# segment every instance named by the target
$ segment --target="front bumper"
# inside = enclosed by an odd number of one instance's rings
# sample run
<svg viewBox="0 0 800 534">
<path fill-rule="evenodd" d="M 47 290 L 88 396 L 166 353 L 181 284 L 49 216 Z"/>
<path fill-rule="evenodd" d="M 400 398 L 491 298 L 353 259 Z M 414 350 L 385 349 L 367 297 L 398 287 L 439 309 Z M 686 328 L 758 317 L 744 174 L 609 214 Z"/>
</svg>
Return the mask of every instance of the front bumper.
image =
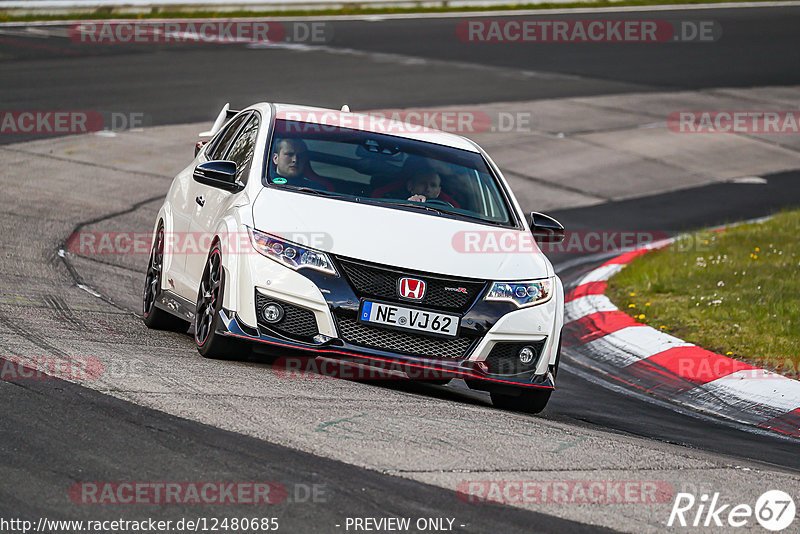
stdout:
<svg viewBox="0 0 800 534">
<path fill-rule="evenodd" d="M 440 359 L 417 357 L 388 352 L 352 345 L 338 338 L 328 338 L 323 341 L 306 343 L 288 339 L 281 336 L 266 334 L 241 322 L 235 313 L 223 309 L 220 313 L 221 320 L 217 328 L 217 334 L 288 349 L 308 351 L 310 357 L 324 357 L 364 364 L 388 371 L 402 371 L 411 378 L 436 379 L 460 378 L 466 380 L 472 389 L 483 389 L 479 385 L 484 383 L 489 390 L 493 385 L 500 386 L 526 387 L 548 389 L 555 389 L 555 380 L 549 368 L 544 374 L 528 373 L 515 376 L 498 376 L 490 374 L 482 361 L 467 359 L 460 361 L 449 361 Z"/>
<path fill-rule="evenodd" d="M 260 255 L 247 255 L 247 261 L 239 262 L 237 275 L 226 280 L 238 279 L 238 283 L 226 288 L 226 295 L 236 294 L 234 298 L 226 300 L 217 329 L 220 335 L 234 337 L 255 343 L 305 351 L 311 356 L 347 360 L 374 367 L 400 369 L 411 378 L 463 378 L 472 388 L 490 390 L 503 387 L 554 388 L 554 370 L 563 320 L 563 290 L 557 277 L 553 298 L 541 305 L 520 309 L 508 303 L 483 301 L 479 295 L 470 308 L 460 314 L 460 339 L 465 340 L 463 351 L 457 355 L 429 348 L 403 353 L 364 343 L 354 343 L 353 327 L 353 320 L 347 325 L 343 322 L 357 316 L 362 300 L 344 276 L 337 277 L 310 270 L 294 271 Z M 279 301 L 305 311 L 316 325 L 316 335 L 293 336 L 264 324 L 259 319 L 258 302 L 263 298 Z M 490 364 L 493 350 L 502 344 L 507 347 L 513 344 L 539 344 L 540 352 L 535 364 L 520 372 L 494 372 L 497 368 Z"/>
</svg>

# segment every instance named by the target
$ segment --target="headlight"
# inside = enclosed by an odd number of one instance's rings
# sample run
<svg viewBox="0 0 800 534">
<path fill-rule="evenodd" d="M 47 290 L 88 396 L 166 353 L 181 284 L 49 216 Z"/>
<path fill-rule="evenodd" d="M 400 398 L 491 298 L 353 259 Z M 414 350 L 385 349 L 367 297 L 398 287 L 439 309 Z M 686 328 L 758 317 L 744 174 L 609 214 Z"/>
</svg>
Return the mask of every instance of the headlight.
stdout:
<svg viewBox="0 0 800 534">
<path fill-rule="evenodd" d="M 520 308 L 536 305 L 546 302 L 551 298 L 553 289 L 554 282 L 553 278 L 516 282 L 494 282 L 490 290 L 485 298 L 488 301 L 510 301 Z"/>
<path fill-rule="evenodd" d="M 326 253 L 314 250 L 247 227 L 252 245 L 259 253 L 295 270 L 306 268 L 314 269 L 338 277 L 338 273 L 330 259 Z"/>
</svg>

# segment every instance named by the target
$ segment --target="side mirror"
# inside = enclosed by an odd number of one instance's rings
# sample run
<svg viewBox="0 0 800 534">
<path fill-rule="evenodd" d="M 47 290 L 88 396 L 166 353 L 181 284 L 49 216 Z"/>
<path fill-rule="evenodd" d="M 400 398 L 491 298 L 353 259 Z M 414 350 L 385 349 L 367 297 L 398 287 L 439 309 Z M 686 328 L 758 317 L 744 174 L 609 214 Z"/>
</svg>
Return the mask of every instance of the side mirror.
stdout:
<svg viewBox="0 0 800 534">
<path fill-rule="evenodd" d="M 195 169 L 193 175 L 194 180 L 200 183 L 225 190 L 235 192 L 239 191 L 244 188 L 243 184 L 236 180 L 236 174 L 237 166 L 235 162 L 222 160 L 218 161 L 211 161 L 198 165 Z"/>
<path fill-rule="evenodd" d="M 530 225 L 532 233 L 538 242 L 553 243 L 557 243 L 563 241 L 565 234 L 565 230 L 562 224 L 555 219 L 547 215 L 532 211 Z"/>
</svg>

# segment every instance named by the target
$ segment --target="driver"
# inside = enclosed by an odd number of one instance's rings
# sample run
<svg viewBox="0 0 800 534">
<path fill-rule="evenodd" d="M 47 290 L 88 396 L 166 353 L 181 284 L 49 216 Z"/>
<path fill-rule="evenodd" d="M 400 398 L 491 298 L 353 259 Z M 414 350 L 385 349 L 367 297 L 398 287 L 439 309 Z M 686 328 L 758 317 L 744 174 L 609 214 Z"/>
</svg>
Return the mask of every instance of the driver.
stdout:
<svg viewBox="0 0 800 534">
<path fill-rule="evenodd" d="M 276 142 L 274 151 L 272 157 L 272 161 L 276 168 L 276 176 L 273 180 L 273 183 L 283 184 L 288 182 L 292 185 L 308 185 L 300 182 L 309 181 L 304 177 L 304 172 L 308 164 L 308 152 L 306 144 L 302 140 L 296 139 L 282 139 Z"/>
<path fill-rule="evenodd" d="M 303 140 L 287 138 L 275 141 L 272 157 L 272 162 L 275 167 L 270 183 L 281 185 L 287 185 L 298 187 L 307 187 L 315 189 L 323 189 L 329 191 L 335 191 L 334 187 L 330 180 L 315 173 L 309 162 L 307 145 Z"/>
</svg>

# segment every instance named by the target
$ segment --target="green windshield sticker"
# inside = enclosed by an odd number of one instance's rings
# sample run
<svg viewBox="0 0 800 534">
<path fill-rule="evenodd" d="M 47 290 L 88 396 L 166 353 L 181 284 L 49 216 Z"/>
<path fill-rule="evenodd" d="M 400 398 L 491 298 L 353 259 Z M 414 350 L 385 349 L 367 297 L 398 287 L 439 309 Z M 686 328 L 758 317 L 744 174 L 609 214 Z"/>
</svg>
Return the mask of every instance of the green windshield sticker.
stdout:
<svg viewBox="0 0 800 534">
<path fill-rule="evenodd" d="M 285 184 L 287 183 L 287 179 L 282 177 L 277 177 L 272 180 L 274 184 Z"/>
</svg>

